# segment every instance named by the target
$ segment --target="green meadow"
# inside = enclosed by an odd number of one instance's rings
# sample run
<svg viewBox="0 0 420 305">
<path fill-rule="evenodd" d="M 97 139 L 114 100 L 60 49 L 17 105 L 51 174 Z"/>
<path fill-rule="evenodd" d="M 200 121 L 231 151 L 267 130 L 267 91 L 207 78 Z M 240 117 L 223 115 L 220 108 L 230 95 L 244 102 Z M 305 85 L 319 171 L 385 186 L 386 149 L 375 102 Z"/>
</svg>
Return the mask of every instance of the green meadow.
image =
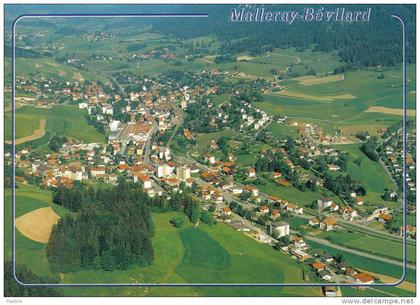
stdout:
<svg viewBox="0 0 420 305">
<path fill-rule="evenodd" d="M 347 173 L 360 182 L 366 187 L 368 198 L 372 204 L 383 203 L 387 203 L 381 197 L 384 193 L 386 189 L 396 189 L 390 177 L 386 173 L 382 165 L 378 162 L 369 159 L 360 149 L 361 144 L 347 144 L 345 145 L 335 145 L 334 147 L 338 149 L 350 153 L 350 159 L 347 165 Z M 357 159 L 361 160 L 360 166 L 353 162 Z"/>
<path fill-rule="evenodd" d="M 369 235 L 348 230 L 336 230 L 322 233 L 319 237 L 327 239 L 337 244 L 340 244 L 348 247 L 357 249 L 375 254 L 389 257 L 402 260 L 403 256 L 403 243 L 385 239 L 382 237 L 376 237 Z M 407 244 L 407 260 L 414 262 L 416 258 L 415 255 L 415 246 Z"/>
<path fill-rule="evenodd" d="M 153 214 L 156 230 L 153 240 L 155 255 L 152 265 L 144 267 L 133 267 L 127 270 L 106 271 L 98 270 L 86 270 L 61 275 L 61 282 L 66 283 L 126 283 L 130 284 L 151 283 L 265 283 L 304 283 L 302 272 L 306 269 L 288 256 L 265 244 L 261 244 L 221 223 L 211 226 L 201 223 L 197 226 L 193 226 L 182 212 L 166 212 Z M 194 295 L 215 296 L 240 296 L 313 295 L 320 295 L 320 290 L 315 287 L 304 288 L 284 287 L 279 288 L 267 287 L 185 287 L 181 288 L 161 287 L 114 287 L 105 289 L 98 287 L 63 289 L 65 296 L 110 296 L 114 295 L 131 296 L 170 296 Z M 45 253 L 45 245 L 28 239 L 16 231 L 16 261 L 27 266 L 35 273 L 41 275 L 50 274 Z M 16 191 L 16 217 L 39 208 L 50 206 L 61 216 L 67 214 L 67 210 L 51 202 L 51 193 L 33 186 L 19 185 Z M 5 207 L 6 223 L 6 258 L 11 259 L 11 191 L 6 189 Z M 184 218 L 184 227 L 177 229 L 168 222 L 175 216 Z"/>
<path fill-rule="evenodd" d="M 46 129 L 52 133 L 58 135 L 62 135 L 89 143 L 90 142 L 96 142 L 103 143 L 105 139 L 105 135 L 101 134 L 93 127 L 89 126 L 84 116 L 84 111 L 78 109 L 73 106 L 55 106 L 50 109 L 31 107 L 33 106 L 26 106 L 16 110 L 15 133 L 16 138 L 31 135 L 36 128 L 38 128 L 40 119 L 46 119 L 47 122 Z M 11 113 L 9 112 L 5 114 L 5 127 L 6 131 L 5 136 L 6 140 L 11 140 Z"/>
<path fill-rule="evenodd" d="M 282 139 L 288 136 L 289 137 L 294 138 L 298 138 L 298 127 L 291 126 L 283 124 L 275 123 L 271 123 L 267 126 L 266 130 L 271 132 L 274 137 L 278 139 Z"/>
<path fill-rule="evenodd" d="M 16 190 L 15 203 L 15 216 L 19 217 L 27 213 L 37 209 L 50 206 L 59 216 L 63 217 L 68 211 L 60 206 L 53 204 L 51 200 L 51 192 L 40 189 L 36 187 L 19 184 Z M 16 262 L 23 264 L 39 275 L 46 275 L 50 274 L 47 259 L 45 253 L 45 245 L 31 240 L 22 235 L 18 230 L 15 230 L 15 238 Z M 11 237 L 12 221 L 12 195 L 10 189 L 6 189 L 5 192 L 5 238 L 5 258 L 10 261 L 11 257 L 11 249 L 12 241 Z"/>
</svg>

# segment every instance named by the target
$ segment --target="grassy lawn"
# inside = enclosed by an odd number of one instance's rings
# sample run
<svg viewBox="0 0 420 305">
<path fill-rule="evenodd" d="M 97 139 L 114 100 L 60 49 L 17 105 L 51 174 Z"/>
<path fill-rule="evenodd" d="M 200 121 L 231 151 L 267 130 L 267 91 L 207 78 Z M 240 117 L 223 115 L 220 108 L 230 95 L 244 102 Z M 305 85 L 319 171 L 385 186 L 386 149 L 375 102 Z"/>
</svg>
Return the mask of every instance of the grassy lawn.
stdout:
<svg viewBox="0 0 420 305">
<path fill-rule="evenodd" d="M 297 230 L 302 226 L 308 224 L 308 220 L 304 218 L 294 217 L 291 218 L 289 218 L 286 220 L 288 224 L 289 222 L 290 228 Z"/>
<path fill-rule="evenodd" d="M 297 84 L 293 87 L 293 91 L 314 95 L 338 95 L 348 93 L 357 97 L 357 102 L 363 104 L 366 108 L 374 105 L 395 108 L 402 108 L 402 69 L 398 67 L 396 68 L 391 68 L 382 71 L 366 70 L 351 71 L 344 74 L 345 77 L 343 81 L 332 82 L 310 86 L 305 86 Z M 407 71 L 407 76 L 409 80 L 407 92 L 415 90 L 415 65 L 409 65 Z M 415 95 L 408 95 L 408 108 L 412 109 L 415 108 Z M 384 78 L 379 77 L 384 74 Z"/>
<path fill-rule="evenodd" d="M 378 116 L 371 116 L 367 113 L 362 113 L 370 106 L 380 106 L 394 108 L 402 108 L 402 103 L 401 68 L 393 68 L 385 71 L 364 70 L 347 72 L 344 76 L 344 80 L 337 81 L 320 84 L 305 86 L 296 81 L 289 80 L 280 82 L 289 91 L 298 95 L 295 97 L 288 97 L 279 95 L 282 91 L 264 95 L 264 102 L 255 103 L 255 106 L 273 115 L 287 115 L 294 118 L 309 119 L 316 119 L 329 121 L 335 124 L 345 126 L 344 131 L 348 133 L 352 133 L 363 127 L 352 128 L 352 126 L 358 126 L 364 123 L 367 125 L 372 124 L 372 120 L 366 120 L 367 116 L 375 119 L 375 126 L 368 128 L 372 131 L 378 128 L 387 126 L 386 122 L 391 116 L 391 120 L 401 119 L 400 115 L 389 115 L 380 113 Z M 356 99 L 344 100 L 335 99 L 329 102 L 306 99 L 302 98 L 305 96 L 322 97 L 328 97 L 341 96 L 346 94 L 353 95 Z M 415 65 L 409 65 L 408 69 L 408 76 L 410 80 L 407 91 L 411 92 L 415 92 Z M 408 108 L 411 109 L 415 108 L 415 94 L 408 94 Z M 378 78 L 383 74 L 385 77 L 382 79 Z"/>
<path fill-rule="evenodd" d="M 333 197 L 331 193 L 325 194 L 321 190 L 315 191 L 306 190 L 305 192 L 301 192 L 292 186 L 283 187 L 278 185 L 272 181 L 262 177 L 263 184 L 257 186 L 259 190 L 269 195 L 276 196 L 302 206 L 309 206 L 312 202 L 320 197 L 325 196 L 332 198 L 338 203 L 342 201 L 334 195 Z"/>
<path fill-rule="evenodd" d="M 211 227 L 204 224 L 194 227 L 181 212 L 152 213 L 156 228 L 156 234 L 153 240 L 155 252 L 155 258 L 151 266 L 143 267 L 133 267 L 127 270 L 119 270 L 111 272 L 99 270 L 86 270 L 63 275 L 62 281 L 66 283 L 180 283 L 195 282 L 302 282 L 302 270 L 300 265 L 287 256 L 274 250 L 270 246 L 258 243 L 241 233 L 235 231 L 222 223 Z M 293 287 L 283 288 L 256 287 L 252 288 L 213 288 L 209 287 L 201 288 L 184 287 L 175 289 L 170 287 L 152 288 L 147 289 L 138 287 L 110 288 L 89 287 L 64 289 L 65 295 L 76 296 L 107 295 L 136 296 L 149 295 L 153 296 L 212 295 L 301 295 L 319 295 L 319 290 L 315 288 L 307 288 L 303 291 Z M 45 245 L 30 240 L 17 232 L 16 237 L 16 257 L 18 262 L 24 264 L 37 274 L 44 275 L 49 274 L 48 264 L 45 252 Z M 35 209 L 51 205 L 54 210 L 61 216 L 65 214 L 66 210 L 51 203 L 51 197 L 50 192 L 31 186 L 22 185 L 17 189 L 16 204 L 17 216 Z M 11 232 L 11 193 L 9 189 L 6 193 L 6 232 Z M 175 216 L 183 217 L 185 222 L 183 229 L 176 229 L 168 221 Z M 6 237 L 6 258 L 10 259 L 11 252 L 10 245 L 11 241 L 9 233 Z"/>
<path fill-rule="evenodd" d="M 69 211 L 51 202 L 51 193 L 33 186 L 18 184 L 18 188 L 16 189 L 15 204 L 15 215 L 18 217 L 37 209 L 50 206 L 56 213 L 62 217 Z M 16 238 L 15 242 L 16 256 L 16 262 L 26 265 L 29 268 L 35 273 L 41 275 L 48 275 L 49 271 L 47 259 L 45 253 L 46 245 L 31 240 L 25 237 L 16 229 L 15 234 Z M 11 237 L 12 221 L 12 195 L 10 189 L 5 189 L 5 196 L 5 258 L 10 261 L 11 257 L 11 249 L 12 241 Z"/>
<path fill-rule="evenodd" d="M 236 132 L 232 130 L 225 130 L 217 132 L 204 134 L 198 134 L 196 137 L 197 145 L 199 153 L 203 153 L 210 150 L 209 146 L 212 139 L 213 140 L 218 141 L 219 138 L 223 136 L 228 137 L 232 137 L 236 135 Z"/>
<path fill-rule="evenodd" d="M 298 138 L 298 128 L 293 126 L 282 124 L 274 123 L 270 123 L 266 129 L 272 133 L 275 138 L 279 139 L 283 139 L 287 136 L 291 137 L 292 138 Z"/>
<path fill-rule="evenodd" d="M 38 128 L 40 119 L 44 118 L 47 122 L 46 130 L 58 135 L 64 135 L 68 137 L 77 139 L 88 143 L 93 142 L 98 142 L 103 143 L 105 139 L 105 135 L 101 134 L 93 127 L 88 125 L 84 117 L 85 112 L 72 106 L 56 106 L 50 109 L 37 108 L 29 106 L 20 108 L 16 112 L 16 138 L 32 134 L 35 128 Z M 11 140 L 11 113 L 5 113 L 5 127 L 6 131 L 5 136 L 6 140 Z"/>
<path fill-rule="evenodd" d="M 230 99 L 228 98 L 230 98 L 228 94 L 223 94 L 219 95 L 216 95 L 212 97 L 212 100 L 214 104 L 214 106 L 218 107 L 224 103 Z"/>
<path fill-rule="evenodd" d="M 192 267 L 200 267 L 212 269 L 218 269 L 222 270 L 228 266 L 229 262 L 229 255 L 226 251 L 217 241 L 213 239 L 205 232 L 198 228 L 186 228 L 179 232 L 184 246 L 184 257 L 182 262 L 187 268 Z"/>
<path fill-rule="evenodd" d="M 337 100 L 333 102 L 323 102 L 299 98 L 281 96 L 274 94 L 263 94 L 264 100 L 261 102 L 254 103 L 255 106 L 265 111 L 271 115 L 286 115 L 292 118 L 313 119 L 317 119 L 326 120 L 334 122 L 349 118 L 359 113 L 365 109 L 362 104 L 354 100 L 347 101 L 345 100 Z"/>
<path fill-rule="evenodd" d="M 156 228 L 156 234 L 153 240 L 155 252 L 155 258 L 152 265 L 143 268 L 133 267 L 128 270 L 120 270 L 111 272 L 99 271 L 83 271 L 65 275 L 65 282 L 69 282 L 136 283 L 176 283 L 199 282 L 209 283 L 224 282 L 303 282 L 300 278 L 300 267 L 295 261 L 266 245 L 260 244 L 222 224 L 210 227 L 204 224 L 194 227 L 188 221 L 183 214 L 174 212 L 152 213 Z M 209 296 L 224 295 L 289 295 L 295 293 L 306 295 L 318 295 L 317 289 L 308 288 L 303 292 L 299 292 L 294 288 L 227 288 L 221 287 L 185 288 L 155 287 L 147 289 L 146 288 L 119 288 L 118 295 L 149 295 L 153 296 L 188 295 L 205 295 Z M 82 290 L 67 290 L 68 295 L 116 295 L 116 289 L 87 288 Z M 185 218 L 184 227 L 180 229 L 175 228 L 168 222 L 174 215 Z"/>
<path fill-rule="evenodd" d="M 392 189 L 396 188 L 380 163 L 370 160 L 359 148 L 362 144 L 352 144 L 350 145 L 335 145 L 334 147 L 340 150 L 348 152 L 351 158 L 348 163 L 347 170 L 348 174 L 363 184 L 366 188 L 368 197 L 372 204 L 383 203 L 387 203 L 380 197 L 384 194 L 385 188 Z M 353 161 L 360 158 L 361 162 L 360 166 L 353 162 Z"/>
<path fill-rule="evenodd" d="M 16 63 L 16 77 L 22 77 L 24 76 L 29 77 L 42 76 L 48 78 L 53 78 L 61 80 L 75 81 L 73 76 L 76 71 L 75 69 L 64 64 L 55 61 L 54 59 L 46 57 L 41 58 L 17 58 Z"/>
</svg>

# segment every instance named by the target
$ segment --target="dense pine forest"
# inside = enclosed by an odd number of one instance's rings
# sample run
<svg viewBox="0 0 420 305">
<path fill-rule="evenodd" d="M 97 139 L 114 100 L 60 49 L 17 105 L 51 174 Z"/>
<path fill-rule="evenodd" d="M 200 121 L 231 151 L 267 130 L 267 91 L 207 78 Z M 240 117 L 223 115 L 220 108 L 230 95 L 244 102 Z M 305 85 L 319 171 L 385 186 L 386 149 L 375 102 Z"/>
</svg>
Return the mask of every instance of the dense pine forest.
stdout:
<svg viewBox="0 0 420 305">
<path fill-rule="evenodd" d="M 82 269 L 101 269 L 106 270 L 125 269 L 134 264 L 144 266 L 152 262 L 154 255 L 151 239 L 154 233 L 154 225 L 149 210 L 162 211 L 170 210 L 183 211 L 194 224 L 200 220 L 211 225 L 215 221 L 199 208 L 197 202 L 188 191 L 172 194 L 169 199 L 162 197 L 149 198 L 142 190 L 138 183 L 126 183 L 124 179 L 120 179 L 117 186 L 105 189 L 100 187 L 97 189 L 89 188 L 77 183 L 71 188 L 59 187 L 53 194 L 53 201 L 76 213 L 61 219 L 53 229 L 46 251 L 51 270 L 55 272 L 72 272 Z"/>
<path fill-rule="evenodd" d="M 285 48 L 294 47 L 298 49 L 311 49 L 315 51 L 336 52 L 347 65 L 346 68 L 361 68 L 377 66 L 391 66 L 402 62 L 402 31 L 400 23 L 390 15 L 395 14 L 403 18 L 407 26 L 407 60 L 410 64 L 415 62 L 415 49 L 416 41 L 415 37 L 416 19 L 415 5 L 368 5 L 372 10 L 370 22 L 295 22 L 291 25 L 280 23 L 263 23 L 249 22 L 233 23 L 229 21 L 232 8 L 244 7 L 244 5 L 180 5 L 176 6 L 154 5 L 128 8 L 120 7 L 116 10 L 114 6 L 83 6 L 83 13 L 127 13 L 140 12 L 145 14 L 149 13 L 194 14 L 208 14 L 208 18 L 152 18 L 148 19 L 134 18 L 102 21 L 104 31 L 152 25 L 154 32 L 160 32 L 179 39 L 187 39 L 204 36 L 217 38 L 221 43 L 221 49 L 226 59 L 232 54 L 240 52 L 248 52 L 252 55 L 261 54 L 274 48 Z M 254 5 L 273 11 L 297 11 L 302 12 L 306 5 Z M 323 6 L 325 11 L 343 8 L 354 11 L 366 9 L 367 5 L 310 5 L 316 11 Z M 89 20 L 77 20 L 67 19 L 65 25 L 69 33 L 78 32 L 87 32 L 79 26 L 90 23 Z M 81 13 L 80 9 L 63 5 L 66 14 Z M 6 26 L 10 26 L 13 16 L 20 15 L 17 7 L 14 13 L 12 9 Z M 18 50 L 23 57 L 37 57 L 41 55 Z M 41 26 L 58 27 L 52 22 L 42 21 Z M 10 42 L 6 41 L 6 57 L 10 52 Z M 57 35 L 63 35 L 62 30 L 57 29 Z M 34 7 L 35 14 L 38 8 Z"/>
<path fill-rule="evenodd" d="M 117 186 L 106 190 L 100 189 L 96 190 L 86 188 L 81 185 L 77 185 L 71 189 L 59 189 L 54 195 L 53 201 L 79 213 L 74 217 L 68 216 L 60 220 L 58 224 L 54 227 L 47 247 L 47 255 L 52 271 L 68 272 L 82 269 L 102 269 L 106 270 L 125 269 L 133 264 L 144 265 L 150 264 L 153 259 L 153 251 L 151 240 L 154 231 L 151 217 L 142 196 L 122 180 Z"/>
<path fill-rule="evenodd" d="M 400 23 L 390 15 L 397 14 L 405 20 L 407 25 L 407 59 L 409 63 L 415 62 L 415 7 L 411 5 L 370 5 L 372 12 L 371 20 L 367 22 L 336 23 L 332 22 L 297 22 L 291 25 L 275 23 L 235 23 L 229 22 L 229 12 L 235 6 L 226 6 L 210 7 L 196 6 L 192 11 L 208 12 L 209 18 L 202 20 L 193 19 L 183 20 L 166 20 L 155 25 L 156 30 L 181 38 L 189 38 L 201 36 L 216 36 L 222 43 L 221 49 L 226 53 L 235 54 L 239 52 L 249 52 L 253 55 L 261 54 L 274 48 L 283 48 L 294 47 L 300 49 L 313 49 L 314 51 L 337 52 L 343 61 L 347 63 L 349 67 L 370 67 L 379 65 L 390 66 L 402 62 L 402 31 Z M 302 11 L 304 6 L 290 5 L 264 5 L 265 8 L 274 11 Z M 344 7 L 350 10 L 366 9 L 366 6 L 350 5 L 322 5 L 325 10 Z M 322 6 L 311 5 L 316 10 Z M 200 26 L 194 25 L 199 22 Z"/>
<path fill-rule="evenodd" d="M 23 286 L 14 280 L 13 274 L 12 263 L 9 261 L 5 261 L 4 266 L 4 275 L 5 279 L 4 286 L 4 297 L 50 297 L 61 296 L 62 292 L 59 288 L 51 287 L 31 287 Z M 44 283 L 58 283 L 59 281 L 58 276 L 57 278 L 44 276 L 44 277 L 36 275 L 24 265 L 16 264 L 15 269 L 15 273 L 16 277 L 20 282 L 29 284 Z"/>
</svg>

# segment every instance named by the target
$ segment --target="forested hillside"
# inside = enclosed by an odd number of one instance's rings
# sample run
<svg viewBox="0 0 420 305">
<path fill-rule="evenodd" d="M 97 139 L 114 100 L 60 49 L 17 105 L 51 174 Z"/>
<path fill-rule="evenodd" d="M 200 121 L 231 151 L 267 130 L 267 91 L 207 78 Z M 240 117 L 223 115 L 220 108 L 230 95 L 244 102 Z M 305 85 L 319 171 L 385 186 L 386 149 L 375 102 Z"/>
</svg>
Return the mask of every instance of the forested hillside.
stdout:
<svg viewBox="0 0 420 305">
<path fill-rule="evenodd" d="M 313 50 L 329 52 L 334 50 L 338 52 L 343 61 L 354 66 L 366 67 L 380 65 L 387 66 L 402 62 L 402 50 L 401 45 L 402 37 L 401 24 L 390 15 L 395 14 L 403 17 L 408 26 L 407 31 L 409 43 L 407 47 L 408 62 L 415 62 L 415 7 L 411 5 L 393 5 L 385 6 L 371 5 L 372 13 L 370 22 L 339 23 L 335 22 L 296 22 L 291 25 L 279 23 L 229 23 L 229 12 L 233 6 L 226 6 L 212 7 L 207 10 L 197 6 L 193 11 L 208 12 L 209 18 L 202 20 L 193 19 L 183 20 L 172 20 L 158 23 L 154 27 L 165 33 L 182 38 L 187 38 L 210 35 L 216 35 L 222 42 L 222 50 L 226 53 L 249 52 L 255 55 L 274 48 L 284 48 L 293 47 L 305 49 L 314 47 Z M 288 5 L 281 5 L 271 6 L 265 5 L 264 7 L 273 11 L 285 11 L 302 10 L 304 6 Z M 353 5 L 341 6 L 352 10 L 363 9 L 363 7 Z M 338 7 L 336 6 L 322 5 L 326 10 Z M 194 23 L 200 23 L 200 26 L 195 26 Z M 320 6 L 310 6 L 316 8 Z"/>
<path fill-rule="evenodd" d="M 145 265 L 150 264 L 153 259 L 153 250 L 151 240 L 153 233 L 153 222 L 144 201 L 138 192 L 131 192 L 129 186 L 121 181 L 118 186 L 110 189 L 102 190 L 87 189 L 80 185 L 68 190 L 61 187 L 52 199 L 57 203 L 79 213 L 75 218 L 69 216 L 61 220 L 53 229 L 47 248 L 47 255 L 52 271 L 68 272 L 82 269 L 102 269 L 106 270 L 125 269 L 132 264 Z"/>
</svg>

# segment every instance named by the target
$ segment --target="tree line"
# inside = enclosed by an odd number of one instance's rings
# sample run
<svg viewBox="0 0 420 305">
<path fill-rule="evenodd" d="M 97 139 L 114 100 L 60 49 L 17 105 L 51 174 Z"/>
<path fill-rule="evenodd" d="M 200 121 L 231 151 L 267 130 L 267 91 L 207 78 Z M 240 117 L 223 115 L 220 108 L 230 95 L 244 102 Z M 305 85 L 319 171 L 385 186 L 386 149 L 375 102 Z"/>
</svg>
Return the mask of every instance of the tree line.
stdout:
<svg viewBox="0 0 420 305">
<path fill-rule="evenodd" d="M 147 201 L 145 195 L 140 189 L 128 184 L 121 178 L 119 184 L 109 189 L 100 189 L 87 188 L 79 184 L 69 190 L 61 187 L 53 194 L 53 201 L 78 213 L 74 216 L 68 215 L 59 220 L 58 224 L 54 226 L 46 250 L 51 270 L 57 272 L 70 272 L 82 269 L 101 269 L 106 270 L 125 269 L 134 264 L 142 266 L 150 264 L 153 260 L 154 254 L 151 239 L 154 233 L 154 225 L 148 209 L 146 205 Z"/>
</svg>

